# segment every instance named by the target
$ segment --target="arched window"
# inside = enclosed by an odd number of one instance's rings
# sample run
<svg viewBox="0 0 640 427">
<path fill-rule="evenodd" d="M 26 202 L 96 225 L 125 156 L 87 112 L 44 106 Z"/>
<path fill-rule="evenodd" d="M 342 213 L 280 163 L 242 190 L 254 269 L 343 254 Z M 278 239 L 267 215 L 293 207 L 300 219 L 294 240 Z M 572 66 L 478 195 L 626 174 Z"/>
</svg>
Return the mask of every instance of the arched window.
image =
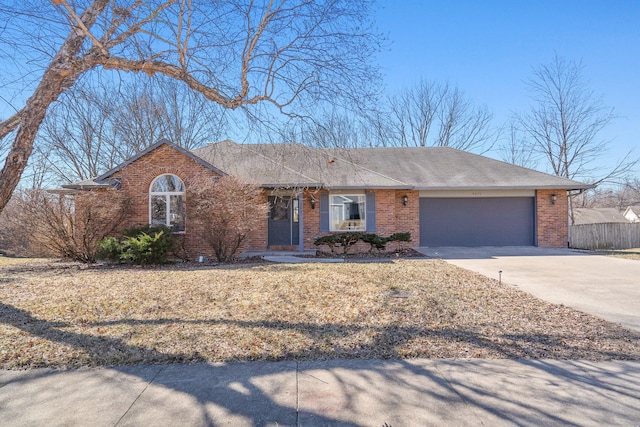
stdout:
<svg viewBox="0 0 640 427">
<path fill-rule="evenodd" d="M 149 207 L 150 224 L 156 226 L 165 225 L 170 228 L 173 232 L 185 232 L 185 205 L 184 200 L 185 190 L 185 186 L 182 180 L 175 175 L 165 174 L 157 177 L 152 183 L 150 188 Z"/>
</svg>

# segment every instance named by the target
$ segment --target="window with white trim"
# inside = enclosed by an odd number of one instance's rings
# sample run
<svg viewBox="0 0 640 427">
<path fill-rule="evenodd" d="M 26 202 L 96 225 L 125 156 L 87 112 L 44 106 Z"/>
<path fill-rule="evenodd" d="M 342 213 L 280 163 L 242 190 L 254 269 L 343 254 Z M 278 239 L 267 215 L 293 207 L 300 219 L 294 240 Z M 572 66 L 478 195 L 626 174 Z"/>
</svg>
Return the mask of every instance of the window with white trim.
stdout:
<svg viewBox="0 0 640 427">
<path fill-rule="evenodd" d="M 159 226 L 164 225 L 170 228 L 174 232 L 185 232 L 185 186 L 182 180 L 177 176 L 170 174 L 165 174 L 157 177 L 151 184 L 149 195 L 149 223 L 154 226 Z"/>
<path fill-rule="evenodd" d="M 344 194 L 330 194 L 330 208 L 329 212 L 330 222 L 330 231 L 366 231 L 366 198 L 364 194 L 356 194 L 352 195 Z"/>
</svg>

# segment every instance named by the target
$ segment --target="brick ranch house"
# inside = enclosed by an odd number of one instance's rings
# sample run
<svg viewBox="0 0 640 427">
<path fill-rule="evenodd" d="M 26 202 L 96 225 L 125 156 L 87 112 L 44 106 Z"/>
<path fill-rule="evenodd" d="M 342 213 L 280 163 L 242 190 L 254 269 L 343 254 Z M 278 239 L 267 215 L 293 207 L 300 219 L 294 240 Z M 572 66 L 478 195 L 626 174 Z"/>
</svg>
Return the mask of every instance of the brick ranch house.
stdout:
<svg viewBox="0 0 640 427">
<path fill-rule="evenodd" d="M 414 246 L 516 246 L 568 247 L 568 192 L 588 189 L 589 185 L 446 147 L 322 149 L 293 144 L 239 144 L 226 140 L 190 152 L 165 140 L 161 140 L 113 169 L 94 179 L 63 186 L 75 190 L 115 187 L 130 197 L 132 205 L 125 228 L 146 224 L 166 224 L 184 236 L 185 255 L 192 258 L 199 254 L 210 256 L 210 250 L 199 237 L 202 233 L 190 226 L 184 191 L 195 178 L 203 174 L 213 177 L 231 175 L 259 185 L 270 206 L 270 213 L 246 241 L 243 250 L 297 250 L 314 249 L 313 242 L 316 237 L 333 232 L 353 231 L 374 232 L 384 237 L 397 232 L 410 232 Z"/>
</svg>

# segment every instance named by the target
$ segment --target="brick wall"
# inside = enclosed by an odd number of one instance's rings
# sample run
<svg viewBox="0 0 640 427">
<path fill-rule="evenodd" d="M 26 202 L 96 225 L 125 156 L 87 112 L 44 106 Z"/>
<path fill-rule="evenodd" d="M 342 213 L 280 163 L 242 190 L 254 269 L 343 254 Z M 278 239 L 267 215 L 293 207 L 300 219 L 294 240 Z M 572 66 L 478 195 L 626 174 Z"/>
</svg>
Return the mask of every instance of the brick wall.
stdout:
<svg viewBox="0 0 640 427">
<path fill-rule="evenodd" d="M 254 230 L 247 238 L 243 245 L 242 250 L 267 250 L 267 244 L 268 216 L 265 216 L 261 223 L 262 225 Z M 268 196 L 267 191 L 263 190 L 262 195 L 262 201 L 267 202 L 268 200 Z"/>
<path fill-rule="evenodd" d="M 167 145 L 162 145 L 114 174 L 112 178 L 121 178 L 122 189 L 131 200 L 131 209 L 126 222 L 122 224 L 122 229 L 148 224 L 149 220 L 149 188 L 154 179 L 163 174 L 174 174 L 182 180 L 187 188 L 198 177 L 203 175 L 216 178 L 217 174 L 184 154 Z M 376 233 L 385 237 L 397 232 L 410 232 L 414 243 L 419 239 L 419 195 L 418 191 L 393 190 L 368 190 L 376 194 Z M 305 249 L 316 249 L 312 242 L 320 235 L 320 194 L 326 190 L 304 190 L 302 206 L 304 226 L 303 239 Z M 176 236 L 186 258 L 193 259 L 198 255 L 213 256 L 212 251 L 202 238 L 203 231 L 189 221 L 189 213 L 187 209 L 185 233 Z M 263 226 L 258 227 L 247 239 L 242 250 L 267 250 L 267 234 L 268 220 L 265 216 Z M 396 249 L 397 244 L 390 244 L 387 249 L 391 250 Z M 403 198 L 408 195 L 408 204 L 404 205 Z M 263 194 L 265 202 L 269 194 L 265 190 Z M 368 250 L 368 245 L 364 245 L 358 250 Z M 312 197 L 316 201 L 314 209 L 311 203 Z"/>
<path fill-rule="evenodd" d="M 127 221 L 122 224 L 122 229 L 147 224 L 149 220 L 149 188 L 155 178 L 163 174 L 173 174 L 181 178 L 187 187 L 195 178 L 203 175 L 213 177 L 218 175 L 189 157 L 166 145 L 161 146 L 117 172 L 112 177 L 122 179 L 122 189 L 131 200 L 131 209 Z M 403 190 L 366 190 L 376 194 L 376 233 L 385 237 L 397 232 L 410 232 L 413 240 L 412 245 L 416 245 L 419 238 L 419 192 Z M 568 204 L 566 190 L 537 190 L 536 197 L 537 244 L 541 247 L 567 247 L 568 235 Z M 327 190 L 304 190 L 302 208 L 304 225 L 303 240 L 305 249 L 314 249 L 313 240 L 320 235 L 320 195 Z M 186 215 L 186 232 L 177 236 L 187 258 L 193 258 L 198 255 L 212 256 L 211 250 L 201 237 L 203 233 L 196 225 L 189 222 L 189 211 Z M 263 226 L 259 227 L 250 235 L 245 243 L 244 250 L 267 250 L 267 231 L 268 221 L 265 216 Z M 551 194 L 556 194 L 556 204 L 551 203 Z M 405 195 L 409 198 L 406 207 L 402 199 Z M 369 245 L 363 245 L 356 250 L 367 250 Z M 386 249 L 393 250 L 398 247 L 392 244 Z M 263 197 L 266 202 L 268 195 L 264 190 Z M 315 208 L 312 208 L 311 199 L 315 199 Z"/>
<path fill-rule="evenodd" d="M 122 229 L 143 225 L 149 223 L 149 191 L 151 184 L 156 177 L 163 174 L 174 174 L 182 180 L 187 188 L 198 177 L 204 176 L 215 177 L 219 175 L 187 156 L 167 145 L 162 145 L 114 174 L 112 178 L 120 178 L 122 183 L 122 190 L 131 198 L 131 209 L 126 222 L 122 224 Z M 197 225 L 189 222 L 189 213 L 187 209 L 186 218 L 185 233 L 179 233 L 175 235 L 181 248 L 180 255 L 188 259 L 193 259 L 198 255 L 213 256 L 212 250 L 202 238 L 203 232 Z M 254 231 L 248 238 L 245 247 L 253 249 L 266 249 L 266 216 L 263 227 Z M 267 197 L 265 192 L 263 197 Z"/>
<path fill-rule="evenodd" d="M 394 233 L 411 232 L 412 243 L 405 243 L 406 246 L 416 246 L 419 239 L 419 192 L 403 190 L 366 190 L 367 194 L 371 192 L 376 193 L 376 229 L 375 233 L 383 237 L 387 237 Z M 314 210 L 310 210 L 310 204 L 305 193 L 305 237 L 304 244 L 306 249 L 317 249 L 313 244 L 313 240 L 319 236 L 332 233 L 319 233 L 320 225 L 320 194 L 327 191 L 315 192 L 316 206 Z M 351 252 L 365 251 L 369 249 L 369 244 L 358 243 Z M 391 243 L 387 245 L 387 250 L 395 250 L 401 245 L 397 243 Z M 403 198 L 406 194 L 409 199 L 405 207 Z M 306 215 L 309 208 L 309 216 Z"/>
<path fill-rule="evenodd" d="M 536 190 L 536 210 L 537 232 L 537 244 L 539 247 L 562 248 L 566 248 L 568 244 L 568 202 L 566 190 Z M 556 194 L 556 199 L 555 204 L 552 204 L 552 194 Z"/>
<path fill-rule="evenodd" d="M 311 191 L 307 190 L 303 192 L 303 220 L 304 224 L 303 235 L 303 243 L 305 249 L 318 249 L 312 244 L 316 237 L 320 235 L 319 231 L 320 229 L 320 195 L 323 191 Z M 313 198 L 315 201 L 315 209 L 312 208 L 311 201 Z"/>
</svg>

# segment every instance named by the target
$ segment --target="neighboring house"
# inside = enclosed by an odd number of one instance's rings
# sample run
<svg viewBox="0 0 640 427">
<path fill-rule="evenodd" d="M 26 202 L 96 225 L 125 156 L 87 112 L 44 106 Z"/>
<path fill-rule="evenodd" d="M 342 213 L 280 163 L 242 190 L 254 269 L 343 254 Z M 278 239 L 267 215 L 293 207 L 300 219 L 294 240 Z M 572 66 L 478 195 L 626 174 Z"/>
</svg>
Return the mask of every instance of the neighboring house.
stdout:
<svg viewBox="0 0 640 427">
<path fill-rule="evenodd" d="M 237 144 L 231 141 L 220 142 L 189 152 L 165 140 L 160 141 L 96 179 L 65 186 L 77 190 L 114 186 L 132 196 L 133 204 L 127 227 L 147 223 L 168 225 L 183 235 L 188 256 L 210 253 L 199 236 L 203 233 L 190 224 L 184 201 L 187 188 L 196 175 L 220 176 L 232 175 L 261 186 L 271 206 L 271 214 L 247 241 L 244 250 L 312 249 L 315 237 L 328 233 L 347 231 L 374 232 L 384 237 L 397 232 L 410 232 L 415 246 L 521 246 L 566 247 L 568 240 L 568 214 L 567 191 L 588 189 L 592 186 L 446 147 L 321 149 L 294 144 Z"/>
<path fill-rule="evenodd" d="M 574 208 L 574 225 L 594 224 L 601 223 L 627 223 L 629 222 L 621 212 L 616 208 Z"/>
<path fill-rule="evenodd" d="M 639 223 L 640 221 L 640 206 L 628 206 L 625 211 L 624 214 L 623 214 L 627 221 L 633 223 Z"/>
</svg>

